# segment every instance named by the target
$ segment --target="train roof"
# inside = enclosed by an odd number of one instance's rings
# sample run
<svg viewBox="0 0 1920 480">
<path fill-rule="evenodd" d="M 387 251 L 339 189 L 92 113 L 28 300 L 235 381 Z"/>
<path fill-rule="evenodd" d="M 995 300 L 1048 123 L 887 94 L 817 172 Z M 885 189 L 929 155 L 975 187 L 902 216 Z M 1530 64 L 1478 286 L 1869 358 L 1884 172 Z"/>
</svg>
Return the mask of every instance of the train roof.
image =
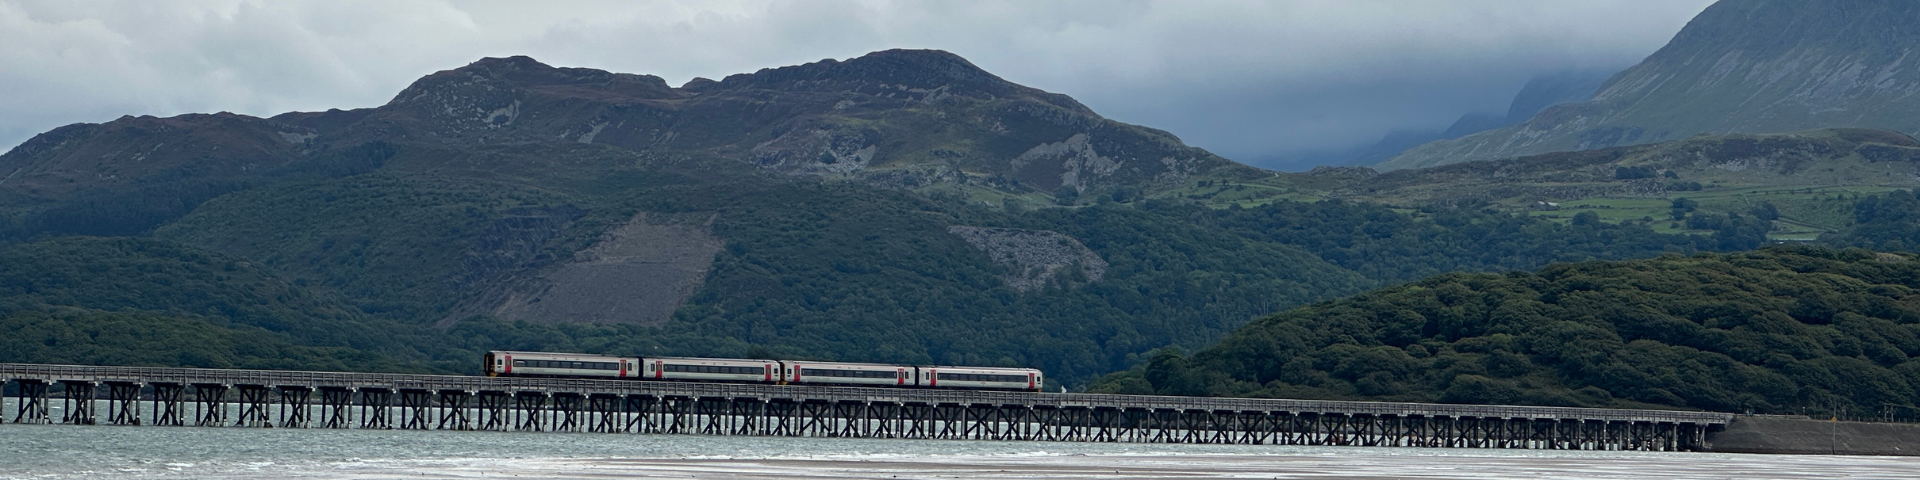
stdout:
<svg viewBox="0 0 1920 480">
<path fill-rule="evenodd" d="M 1038 369 L 1022 367 L 997 367 L 975 366 L 939 365 L 935 366 L 923 366 L 919 368 L 948 369 L 963 369 L 986 370 L 1017 371 L 1023 371 L 1042 372 Z"/>
<path fill-rule="evenodd" d="M 788 360 L 785 362 L 807 365 L 846 366 L 879 367 L 914 368 L 914 365 L 861 362 L 842 362 L 820 361 L 798 360 Z"/>
<path fill-rule="evenodd" d="M 514 355 L 537 355 L 560 356 L 591 357 L 630 358 L 636 357 L 624 357 L 617 355 L 565 352 L 546 352 L 524 351 L 496 350 L 492 350 L 487 353 Z"/>
<path fill-rule="evenodd" d="M 779 362 L 779 360 L 763 359 L 739 358 L 698 357 L 682 357 L 660 356 L 644 356 L 642 360 L 671 360 L 694 361 L 717 361 L 740 362 Z"/>
</svg>

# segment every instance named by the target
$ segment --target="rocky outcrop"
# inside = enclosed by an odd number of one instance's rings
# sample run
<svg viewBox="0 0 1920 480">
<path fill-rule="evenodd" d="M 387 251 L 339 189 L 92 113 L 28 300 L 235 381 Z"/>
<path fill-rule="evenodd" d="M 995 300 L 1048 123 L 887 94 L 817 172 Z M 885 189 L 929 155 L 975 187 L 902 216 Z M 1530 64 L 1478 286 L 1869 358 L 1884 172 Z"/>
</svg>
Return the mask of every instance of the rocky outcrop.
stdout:
<svg viewBox="0 0 1920 480">
<path fill-rule="evenodd" d="M 1708 7 L 1662 48 L 1641 63 L 1613 77 L 1587 102 L 1549 107 L 1522 124 L 1413 148 L 1376 166 L 1383 170 L 1426 167 L 1451 163 L 1676 140 L 1704 133 L 1772 133 L 1836 127 L 1884 128 L 1914 135 L 1920 128 L 1920 76 L 1920 3 L 1895 0 L 1848 2 L 1804 2 L 1788 0 L 1726 0 Z"/>
<path fill-rule="evenodd" d="M 992 261 L 1007 268 L 1009 272 L 1001 277 L 1009 286 L 1021 291 L 1032 291 L 1057 282 L 1066 284 L 1098 281 L 1103 278 L 1108 265 L 1106 261 L 1072 237 L 1054 231 L 964 226 L 952 226 L 947 230 L 988 255 Z"/>
</svg>

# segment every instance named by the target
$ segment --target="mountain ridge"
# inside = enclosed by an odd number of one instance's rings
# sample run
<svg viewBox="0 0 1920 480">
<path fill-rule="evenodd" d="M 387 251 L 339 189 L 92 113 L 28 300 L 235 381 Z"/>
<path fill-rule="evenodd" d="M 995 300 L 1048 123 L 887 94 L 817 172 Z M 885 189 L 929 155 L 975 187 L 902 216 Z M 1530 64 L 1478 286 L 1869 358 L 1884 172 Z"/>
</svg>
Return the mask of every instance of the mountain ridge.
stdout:
<svg viewBox="0 0 1920 480">
<path fill-rule="evenodd" d="M 1911 67 L 1910 53 L 1920 46 L 1920 4 L 1892 1 L 1831 3 L 1760 0 L 1725 0 L 1708 7 L 1660 49 L 1637 65 L 1615 75 L 1588 102 L 1550 107 L 1522 124 L 1452 140 L 1438 141 L 1410 150 L 1377 165 L 1382 170 L 1423 167 L 1455 162 L 1658 142 L 1704 133 L 1771 133 L 1838 127 L 1884 128 L 1910 134 L 1920 133 L 1920 120 L 1907 113 L 1920 107 L 1920 73 Z"/>
</svg>

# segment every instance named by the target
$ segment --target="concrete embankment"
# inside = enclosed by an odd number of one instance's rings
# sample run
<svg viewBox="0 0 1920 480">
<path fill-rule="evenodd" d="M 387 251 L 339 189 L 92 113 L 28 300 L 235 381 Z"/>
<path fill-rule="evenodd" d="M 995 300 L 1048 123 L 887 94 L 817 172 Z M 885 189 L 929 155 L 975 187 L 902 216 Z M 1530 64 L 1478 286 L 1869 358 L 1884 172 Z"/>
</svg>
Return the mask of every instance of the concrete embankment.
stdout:
<svg viewBox="0 0 1920 480">
<path fill-rule="evenodd" d="M 1834 421 L 1790 417 L 1737 416 L 1723 431 L 1708 432 L 1707 441 L 1710 451 L 1736 453 L 1874 455 L 1920 456 L 1920 425 Z"/>
</svg>

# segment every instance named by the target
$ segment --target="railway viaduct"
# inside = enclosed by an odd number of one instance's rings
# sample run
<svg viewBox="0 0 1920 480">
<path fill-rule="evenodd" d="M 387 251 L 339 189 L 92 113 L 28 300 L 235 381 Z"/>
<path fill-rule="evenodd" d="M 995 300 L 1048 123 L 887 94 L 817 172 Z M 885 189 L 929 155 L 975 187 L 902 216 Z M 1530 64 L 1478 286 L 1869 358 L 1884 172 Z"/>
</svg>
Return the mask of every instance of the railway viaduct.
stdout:
<svg viewBox="0 0 1920 480">
<path fill-rule="evenodd" d="M 462 430 L 945 439 L 1542 449 L 1688 451 L 1705 450 L 1706 431 L 1730 423 L 1733 414 L 1652 410 L 975 391 L 356 373 L 84 366 L 0 363 L 0 383 L 16 386 L 5 420 L 13 423 L 364 429 Z"/>
</svg>

